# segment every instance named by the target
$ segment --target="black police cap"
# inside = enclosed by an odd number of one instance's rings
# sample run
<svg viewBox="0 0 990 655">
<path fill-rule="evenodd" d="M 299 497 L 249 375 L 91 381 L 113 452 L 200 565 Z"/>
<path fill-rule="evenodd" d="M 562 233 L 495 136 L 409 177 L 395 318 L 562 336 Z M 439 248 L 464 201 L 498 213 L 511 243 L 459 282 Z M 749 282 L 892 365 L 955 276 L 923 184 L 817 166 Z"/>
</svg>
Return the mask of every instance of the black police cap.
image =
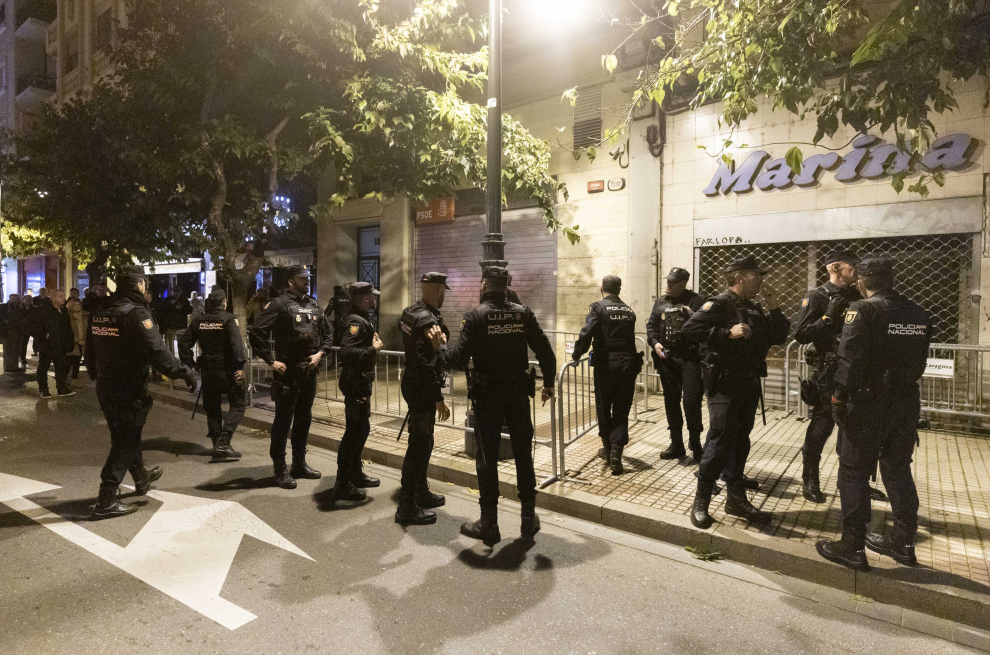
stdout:
<svg viewBox="0 0 990 655">
<path fill-rule="evenodd" d="M 443 284 L 449 291 L 450 287 L 446 283 L 447 279 L 447 275 L 436 272 L 428 272 L 423 275 L 421 279 L 421 283 L 428 283 Z"/>
<path fill-rule="evenodd" d="M 372 293 L 376 295 L 380 295 L 379 291 L 375 289 L 371 283 L 363 281 L 352 283 L 349 289 L 351 296 L 360 296 Z"/>
<path fill-rule="evenodd" d="M 119 268 L 115 280 L 118 287 L 129 288 L 133 287 L 138 282 L 147 277 L 143 266 L 135 265 L 126 265 Z"/>
<path fill-rule="evenodd" d="M 751 270 L 758 272 L 762 275 L 767 273 L 769 271 L 761 266 L 755 256 L 750 255 L 743 257 L 739 257 L 730 261 L 726 268 L 726 273 Z"/>
<path fill-rule="evenodd" d="M 673 267 L 665 278 L 669 282 L 675 283 L 690 280 L 690 274 L 687 270 L 677 267 Z"/>
<path fill-rule="evenodd" d="M 506 268 L 498 266 L 488 266 L 483 269 L 482 279 L 500 281 L 504 284 L 508 283 L 509 274 Z"/>
<path fill-rule="evenodd" d="M 893 270 L 894 260 L 888 257 L 880 256 L 867 256 L 860 261 L 857 265 L 857 274 L 864 277 L 883 276 L 889 276 L 893 274 Z"/>
<path fill-rule="evenodd" d="M 291 265 L 285 268 L 287 279 L 290 279 L 301 276 L 304 277 L 312 277 L 306 266 L 298 265 Z"/>
<path fill-rule="evenodd" d="M 837 262 L 842 262 L 854 265 L 856 265 L 860 260 L 859 256 L 852 250 L 838 250 L 828 255 L 824 260 L 825 267 Z"/>
</svg>

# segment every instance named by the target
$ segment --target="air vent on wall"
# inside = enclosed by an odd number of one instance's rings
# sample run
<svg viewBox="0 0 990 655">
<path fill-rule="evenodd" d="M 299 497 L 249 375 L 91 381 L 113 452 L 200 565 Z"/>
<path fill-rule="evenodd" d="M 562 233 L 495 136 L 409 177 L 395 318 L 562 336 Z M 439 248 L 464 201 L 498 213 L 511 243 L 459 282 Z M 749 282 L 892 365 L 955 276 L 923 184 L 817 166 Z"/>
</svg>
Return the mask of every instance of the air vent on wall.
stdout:
<svg viewBox="0 0 990 655">
<path fill-rule="evenodd" d="M 597 145 L 602 139 L 602 86 L 590 88 L 579 89 L 576 105 L 574 111 L 573 131 L 574 139 L 573 147 L 577 149 Z"/>
</svg>

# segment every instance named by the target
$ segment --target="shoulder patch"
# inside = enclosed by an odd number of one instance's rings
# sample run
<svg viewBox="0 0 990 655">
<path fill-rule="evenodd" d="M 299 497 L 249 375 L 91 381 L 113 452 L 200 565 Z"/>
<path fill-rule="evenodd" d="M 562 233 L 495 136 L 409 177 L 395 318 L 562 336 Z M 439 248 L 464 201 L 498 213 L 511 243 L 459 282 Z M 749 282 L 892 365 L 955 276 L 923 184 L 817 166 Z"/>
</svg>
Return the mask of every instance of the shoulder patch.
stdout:
<svg viewBox="0 0 990 655">
<path fill-rule="evenodd" d="M 847 310 L 845 317 L 845 323 L 849 324 L 853 323 L 857 316 L 859 312 L 855 310 Z"/>
<path fill-rule="evenodd" d="M 153 325 L 153 321 L 150 319 L 146 319 L 142 321 L 142 326 L 146 329 L 152 329 Z"/>
<path fill-rule="evenodd" d="M 702 305 L 701 310 L 704 311 L 710 310 L 714 303 L 713 301 L 707 301 Z"/>
<path fill-rule="evenodd" d="M 803 307 L 807 307 L 809 303 L 809 298 L 804 298 L 801 303 L 802 308 Z"/>
<path fill-rule="evenodd" d="M 353 336 L 354 335 L 358 334 L 359 330 L 359 326 L 355 325 L 351 325 L 353 326 L 350 326 L 350 332 Z"/>
</svg>

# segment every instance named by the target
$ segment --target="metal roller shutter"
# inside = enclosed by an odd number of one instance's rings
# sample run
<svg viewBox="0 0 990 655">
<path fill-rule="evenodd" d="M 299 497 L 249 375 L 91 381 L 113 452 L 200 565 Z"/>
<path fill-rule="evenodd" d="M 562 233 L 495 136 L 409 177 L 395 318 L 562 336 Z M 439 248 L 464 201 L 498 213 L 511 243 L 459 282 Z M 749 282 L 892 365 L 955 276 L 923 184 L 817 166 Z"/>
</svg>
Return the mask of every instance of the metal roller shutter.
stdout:
<svg viewBox="0 0 990 655">
<path fill-rule="evenodd" d="M 435 271 L 447 274 L 450 288 L 442 312 L 453 336 L 458 334 L 462 315 L 479 304 L 480 262 L 482 257 L 481 240 L 487 232 L 483 215 L 459 216 L 455 222 L 423 225 L 416 227 L 416 273 Z M 506 258 L 509 262 L 508 268 L 513 277 L 512 289 L 518 293 L 521 301 L 535 312 L 543 329 L 554 330 L 556 323 L 556 236 L 547 231 L 540 212 L 528 209 L 504 212 L 502 229 L 506 243 Z M 415 297 L 419 297 L 418 284 Z"/>
</svg>

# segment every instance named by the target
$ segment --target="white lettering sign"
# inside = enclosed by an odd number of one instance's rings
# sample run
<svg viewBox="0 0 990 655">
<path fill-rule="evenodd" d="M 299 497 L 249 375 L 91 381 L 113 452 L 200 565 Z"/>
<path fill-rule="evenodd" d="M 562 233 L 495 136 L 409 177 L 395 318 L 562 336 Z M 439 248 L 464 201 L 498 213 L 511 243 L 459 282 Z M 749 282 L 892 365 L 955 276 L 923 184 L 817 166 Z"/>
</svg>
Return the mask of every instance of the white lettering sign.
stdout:
<svg viewBox="0 0 990 655">
<path fill-rule="evenodd" d="M 565 354 L 569 355 L 574 353 L 575 342 L 571 341 L 565 341 Z"/>
<path fill-rule="evenodd" d="M 954 377 L 954 359 L 928 358 L 924 377 L 937 378 L 945 378 L 950 379 Z"/>
<path fill-rule="evenodd" d="M 122 547 L 67 520 L 26 499 L 25 496 L 59 489 L 58 486 L 0 473 L 0 502 L 78 546 L 121 569 L 229 629 L 234 630 L 256 618 L 252 613 L 220 597 L 220 593 L 243 536 L 247 535 L 313 561 L 310 557 L 238 503 L 190 496 L 161 491 L 152 491 L 147 495 L 164 503 L 126 547 Z"/>
</svg>

